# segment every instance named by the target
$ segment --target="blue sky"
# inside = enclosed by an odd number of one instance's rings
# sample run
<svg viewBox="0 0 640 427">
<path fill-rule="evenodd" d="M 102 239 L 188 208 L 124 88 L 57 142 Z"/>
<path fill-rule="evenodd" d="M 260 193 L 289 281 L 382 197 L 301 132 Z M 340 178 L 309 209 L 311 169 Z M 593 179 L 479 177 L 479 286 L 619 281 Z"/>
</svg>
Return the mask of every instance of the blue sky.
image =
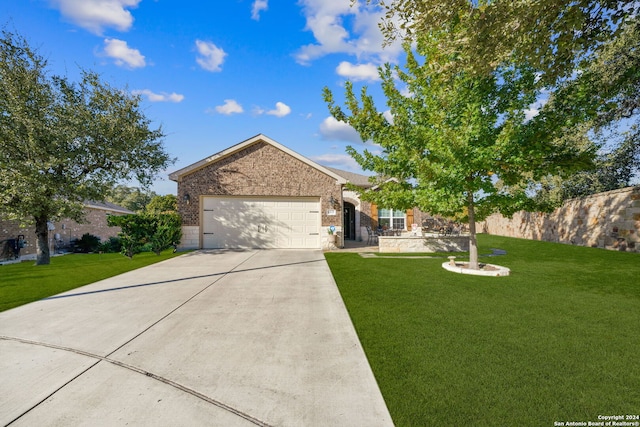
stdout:
<svg viewBox="0 0 640 427">
<path fill-rule="evenodd" d="M 167 174 L 260 133 L 264 134 L 320 164 L 358 172 L 358 165 L 344 152 L 347 145 L 363 146 L 354 130 L 332 119 L 322 98 L 322 88 L 328 85 L 338 100 L 343 99 L 346 79 L 369 87 L 374 94 L 380 93 L 376 67 L 385 62 L 397 63 L 402 51 L 398 44 L 384 48 L 377 25 L 382 14 L 361 2 L 350 8 L 351 0 L 236 0 L 210 1 L 156 0 L 2 0 L 0 25 L 21 35 L 48 60 L 52 72 L 77 80 L 80 67 L 98 72 L 106 82 L 142 95 L 145 114 L 166 132 L 165 147 L 170 154 L 178 159 L 152 188 L 160 194 L 176 193 L 176 184 L 168 180 Z M 379 109 L 385 109 L 384 98 L 380 96 Z"/>
</svg>

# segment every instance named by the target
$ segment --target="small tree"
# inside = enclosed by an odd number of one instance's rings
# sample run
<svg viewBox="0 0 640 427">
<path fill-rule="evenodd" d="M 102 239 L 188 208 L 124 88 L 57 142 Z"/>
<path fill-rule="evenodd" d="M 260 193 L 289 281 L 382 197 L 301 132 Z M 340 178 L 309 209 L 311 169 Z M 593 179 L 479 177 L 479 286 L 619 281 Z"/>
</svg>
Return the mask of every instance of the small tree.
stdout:
<svg viewBox="0 0 640 427">
<path fill-rule="evenodd" d="M 163 213 L 154 215 L 155 221 L 155 225 L 152 236 L 151 234 L 149 241 L 151 243 L 152 251 L 158 255 L 164 250 L 174 246 L 175 248 L 180 241 L 182 236 L 180 216 L 176 213 Z"/>
<path fill-rule="evenodd" d="M 533 185 L 546 175 L 566 175 L 579 168 L 588 166 L 595 150 L 593 145 L 559 137 L 567 129 L 560 125 L 561 118 L 543 113 L 530 120 L 524 113 L 540 93 L 537 87 L 535 70 L 525 65 L 506 64 L 490 74 L 478 74 L 439 49 L 441 39 L 451 37 L 447 32 L 426 35 L 419 39 L 418 49 L 425 57 L 422 65 L 408 45 L 406 71 L 388 64 L 379 71 L 390 112 L 391 120 L 376 109 L 373 99 L 364 87 L 359 102 L 349 81 L 346 85 L 346 105 L 351 114 L 347 115 L 334 101 L 332 93 L 325 88 L 324 96 L 333 117 L 354 127 L 364 141 L 371 140 L 383 151 L 378 155 L 366 150 L 361 154 L 351 147 L 347 150 L 363 168 L 377 173 L 378 190 L 362 193 L 362 197 L 381 206 L 403 209 L 416 206 L 425 211 L 450 217 L 464 215 L 469 222 L 470 236 L 470 268 L 479 268 L 476 235 L 476 222 L 497 211 L 509 216 L 517 210 L 534 208 L 536 202 L 531 198 Z M 396 76 L 407 88 L 396 86 Z"/>
<path fill-rule="evenodd" d="M 110 189 L 123 180 L 135 179 L 144 186 L 150 185 L 157 174 L 173 162 L 162 146 L 163 131 L 150 128 L 150 122 L 140 109 L 141 98 L 102 82 L 96 73 L 83 70 L 81 81 L 75 84 L 60 76 L 51 76 L 47 69 L 47 61 L 35 52 L 23 38 L 4 31 L 0 40 L 0 212 L 5 218 L 35 223 L 37 242 L 37 264 L 48 264 L 50 260 L 47 222 L 66 217 L 82 222 L 84 214 L 84 203 L 89 200 L 103 200 Z"/>
<path fill-rule="evenodd" d="M 126 256 L 131 258 L 136 254 L 141 252 L 146 244 L 150 244 L 152 251 L 158 255 L 164 250 L 179 243 L 181 238 L 181 223 L 179 215 L 175 213 L 167 214 L 136 214 L 117 216 L 110 216 L 107 223 L 111 226 L 120 226 L 122 231 L 119 235 L 121 244 L 121 252 Z"/>
<path fill-rule="evenodd" d="M 135 214 L 126 215 L 109 216 L 107 220 L 109 226 L 116 226 L 122 228 L 118 236 L 120 240 L 121 248 L 121 253 L 131 259 L 136 254 L 142 252 L 143 247 L 147 243 L 152 232 L 152 226 L 146 216 Z"/>
</svg>

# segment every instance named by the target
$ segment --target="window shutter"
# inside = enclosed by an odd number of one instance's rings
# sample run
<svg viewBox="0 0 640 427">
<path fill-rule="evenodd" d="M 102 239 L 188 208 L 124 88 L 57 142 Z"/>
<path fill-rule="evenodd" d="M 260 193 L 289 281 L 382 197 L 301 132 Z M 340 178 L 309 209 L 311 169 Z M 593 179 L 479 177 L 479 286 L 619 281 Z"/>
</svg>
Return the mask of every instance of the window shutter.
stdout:
<svg viewBox="0 0 640 427">
<path fill-rule="evenodd" d="M 378 210 L 376 205 L 375 204 L 371 204 L 371 226 L 373 229 L 377 228 L 378 224 Z"/>
<path fill-rule="evenodd" d="M 411 230 L 411 226 L 414 222 L 414 214 L 413 209 L 409 209 L 406 211 L 406 215 L 407 221 L 405 225 L 407 230 Z"/>
</svg>

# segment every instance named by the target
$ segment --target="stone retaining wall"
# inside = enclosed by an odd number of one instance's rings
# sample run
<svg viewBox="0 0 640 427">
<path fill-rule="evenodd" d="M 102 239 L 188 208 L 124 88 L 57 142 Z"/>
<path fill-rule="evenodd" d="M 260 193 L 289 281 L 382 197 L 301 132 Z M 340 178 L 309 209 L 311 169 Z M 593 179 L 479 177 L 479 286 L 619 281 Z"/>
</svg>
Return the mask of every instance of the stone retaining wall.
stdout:
<svg viewBox="0 0 640 427">
<path fill-rule="evenodd" d="M 436 235 L 420 236 L 413 236 L 408 233 L 406 235 L 398 236 L 381 236 L 378 238 L 379 244 L 379 253 L 386 253 L 414 252 L 461 252 L 469 250 L 469 235 L 451 236 L 440 236 Z"/>
<path fill-rule="evenodd" d="M 568 200 L 563 206 L 548 214 L 540 213 L 518 212 L 511 219 L 495 214 L 478 224 L 478 231 L 497 235 L 578 245 L 625 251 L 640 252 L 640 185 L 593 195 L 584 198 Z"/>
</svg>

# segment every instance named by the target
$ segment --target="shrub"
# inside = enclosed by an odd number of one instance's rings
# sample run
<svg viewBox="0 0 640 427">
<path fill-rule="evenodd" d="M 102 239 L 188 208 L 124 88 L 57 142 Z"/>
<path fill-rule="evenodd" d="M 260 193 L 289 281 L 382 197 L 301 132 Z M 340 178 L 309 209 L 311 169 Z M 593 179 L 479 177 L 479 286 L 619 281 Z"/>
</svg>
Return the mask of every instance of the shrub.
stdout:
<svg viewBox="0 0 640 427">
<path fill-rule="evenodd" d="M 121 251 L 122 244 L 119 237 L 112 236 L 105 241 L 101 243 L 98 248 L 98 251 L 105 253 L 116 253 Z"/>
<path fill-rule="evenodd" d="M 122 244 L 121 251 L 124 255 L 131 258 L 137 253 L 143 252 L 145 250 L 150 250 L 159 255 L 164 250 L 179 242 L 181 238 L 181 223 L 179 215 L 174 213 L 167 213 L 163 214 L 137 214 L 118 216 L 112 216 L 108 218 L 109 225 L 121 227 L 122 232 L 118 235 Z"/>
<path fill-rule="evenodd" d="M 155 219 L 155 227 L 149 241 L 152 246 L 151 250 L 158 255 L 164 250 L 179 243 L 182 237 L 181 226 L 181 221 L 179 215 L 175 213 L 165 213 L 163 214 L 154 215 Z"/>
<path fill-rule="evenodd" d="M 98 248 L 100 244 L 100 238 L 97 236 L 88 233 L 84 233 L 80 239 L 76 240 L 75 246 L 80 252 L 87 253 L 95 252 Z"/>
</svg>

